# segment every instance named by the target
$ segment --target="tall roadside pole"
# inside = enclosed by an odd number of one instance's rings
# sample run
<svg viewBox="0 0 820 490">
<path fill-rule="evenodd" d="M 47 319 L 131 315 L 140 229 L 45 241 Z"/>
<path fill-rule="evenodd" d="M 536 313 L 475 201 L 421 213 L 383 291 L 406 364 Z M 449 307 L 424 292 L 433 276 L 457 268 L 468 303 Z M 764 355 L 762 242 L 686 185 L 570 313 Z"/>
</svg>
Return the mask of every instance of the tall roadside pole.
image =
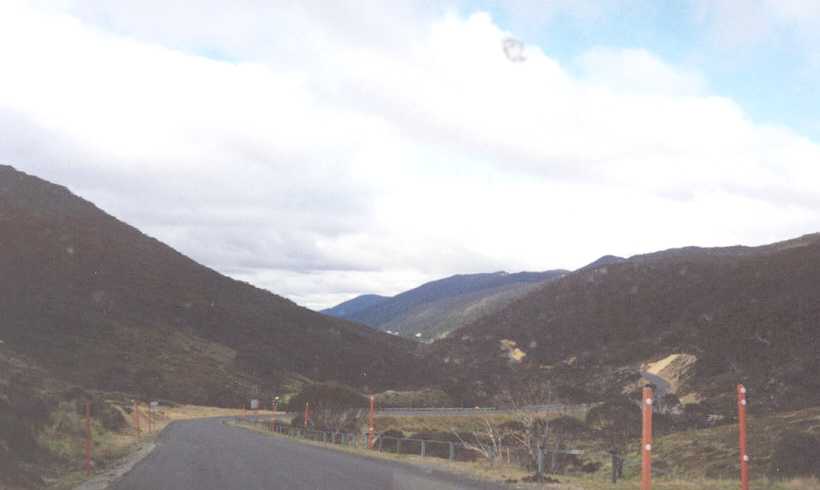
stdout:
<svg viewBox="0 0 820 490">
<path fill-rule="evenodd" d="M 368 448 L 372 449 L 374 445 L 374 435 L 375 429 L 374 425 L 375 421 L 375 398 L 372 394 L 370 397 L 370 406 L 368 422 Z"/>
<path fill-rule="evenodd" d="M 740 468 L 741 490 L 749 490 L 749 476 L 748 469 L 749 459 L 747 451 L 746 411 L 747 410 L 746 389 L 741 383 L 737 387 L 739 438 L 739 448 Z"/>
<path fill-rule="evenodd" d="M 643 414 L 642 437 L 642 446 L 641 450 L 642 454 L 641 479 L 641 490 L 651 490 L 652 482 L 651 472 L 652 470 L 651 465 L 652 435 L 653 396 L 653 391 L 651 387 L 647 386 L 643 388 L 643 397 L 642 410 Z"/>
<path fill-rule="evenodd" d="M 86 434 L 85 447 L 85 456 L 84 467 L 86 476 L 90 476 L 91 472 L 91 461 L 92 443 L 91 420 L 91 402 L 86 400 L 85 409 L 85 429 Z"/>
</svg>

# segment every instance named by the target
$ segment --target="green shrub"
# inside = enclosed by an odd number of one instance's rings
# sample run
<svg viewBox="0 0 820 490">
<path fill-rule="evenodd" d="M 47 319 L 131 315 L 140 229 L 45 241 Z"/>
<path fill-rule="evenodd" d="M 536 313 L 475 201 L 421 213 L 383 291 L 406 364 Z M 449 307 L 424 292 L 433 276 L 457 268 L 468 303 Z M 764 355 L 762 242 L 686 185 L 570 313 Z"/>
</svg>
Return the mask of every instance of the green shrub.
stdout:
<svg viewBox="0 0 820 490">
<path fill-rule="evenodd" d="M 794 432 L 787 432 L 782 435 L 775 446 L 768 472 L 770 478 L 781 479 L 797 477 L 820 476 L 820 439 L 810 433 Z"/>
<path fill-rule="evenodd" d="M 291 412 L 296 412 L 300 413 L 304 410 L 306 402 L 308 402 L 312 410 L 332 410 L 362 408 L 369 408 L 369 399 L 349 386 L 337 383 L 330 382 L 328 383 L 318 383 L 305 385 L 300 392 L 290 398 L 287 404 L 287 410 Z"/>
</svg>

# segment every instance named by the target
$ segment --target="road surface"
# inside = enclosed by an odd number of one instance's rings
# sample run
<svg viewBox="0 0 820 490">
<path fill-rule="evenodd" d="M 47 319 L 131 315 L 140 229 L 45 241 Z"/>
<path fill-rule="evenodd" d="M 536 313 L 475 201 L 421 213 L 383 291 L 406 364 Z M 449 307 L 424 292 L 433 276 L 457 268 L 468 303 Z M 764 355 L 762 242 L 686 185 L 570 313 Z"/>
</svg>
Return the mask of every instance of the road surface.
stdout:
<svg viewBox="0 0 820 490">
<path fill-rule="evenodd" d="M 225 425 L 222 418 L 172 423 L 160 435 L 157 449 L 111 486 L 112 490 L 311 490 L 450 490 L 476 489 L 497 490 L 505 487 L 492 484 L 476 482 L 424 467 L 373 459 L 300 443 L 286 438 L 261 434 L 244 429 Z"/>
<path fill-rule="evenodd" d="M 663 378 L 655 374 L 644 371 L 641 374 L 643 378 L 655 385 L 655 390 L 654 397 L 658 399 L 662 398 L 665 394 L 673 392 L 672 389 L 671 384 Z"/>
</svg>

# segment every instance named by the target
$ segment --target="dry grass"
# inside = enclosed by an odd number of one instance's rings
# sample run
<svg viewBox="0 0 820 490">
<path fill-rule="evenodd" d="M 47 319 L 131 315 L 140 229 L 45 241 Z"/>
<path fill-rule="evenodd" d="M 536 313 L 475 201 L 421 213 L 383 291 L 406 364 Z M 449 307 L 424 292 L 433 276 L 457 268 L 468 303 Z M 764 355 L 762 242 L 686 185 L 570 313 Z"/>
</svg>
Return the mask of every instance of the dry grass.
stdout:
<svg viewBox="0 0 820 490">
<path fill-rule="evenodd" d="M 737 427 L 731 424 L 712 428 L 679 432 L 657 438 L 655 442 L 655 457 L 668 465 L 669 471 L 682 478 L 712 478 L 733 477 L 738 471 Z M 780 435 L 787 431 L 806 432 L 820 434 L 820 407 L 813 408 L 761 417 L 750 417 L 748 425 L 749 441 L 749 453 L 751 457 L 750 471 L 753 479 L 761 479 L 765 477 L 773 449 Z"/>
<path fill-rule="evenodd" d="M 520 467 L 501 463 L 493 466 L 485 461 L 469 462 L 451 462 L 445 459 L 381 452 L 302 439 L 298 439 L 300 443 L 326 448 L 373 459 L 394 461 L 419 465 L 483 481 L 504 482 L 515 481 L 509 488 L 532 489 L 579 490 L 637 490 L 641 487 L 639 478 L 634 477 L 622 480 L 613 485 L 604 471 L 588 476 L 574 476 L 558 475 L 559 484 L 522 483 L 522 478 L 532 475 Z M 686 478 L 664 477 L 656 477 L 653 482 L 653 488 L 657 490 L 737 490 L 740 481 L 734 479 L 711 479 L 700 477 Z M 756 489 L 777 490 L 820 490 L 820 482 L 815 478 L 779 482 L 762 479 L 753 480 L 752 487 Z M 229 422 L 233 425 L 274 437 L 288 437 L 250 424 Z"/>
<path fill-rule="evenodd" d="M 140 425 L 141 432 L 137 435 L 133 422 L 133 417 L 121 409 L 129 425 L 121 432 L 105 431 L 97 421 L 93 425 L 94 447 L 93 451 L 94 471 L 92 475 L 116 466 L 125 458 L 140 449 L 144 444 L 153 442 L 161 431 L 170 423 L 176 421 L 212 417 L 237 416 L 245 414 L 244 410 L 190 405 L 182 405 L 173 407 L 165 407 L 151 415 L 153 422 L 153 432 L 147 432 L 147 418 L 149 414 L 145 406 L 140 407 L 141 420 Z M 41 435 L 41 442 L 54 454 L 68 461 L 76 461 L 76 464 L 58 469 L 58 475 L 47 480 L 49 490 L 66 490 L 74 488 L 87 479 L 82 467 L 84 455 L 83 439 L 74 435 L 47 432 Z M 271 411 L 258 411 L 258 415 L 272 415 Z"/>
<path fill-rule="evenodd" d="M 504 412 L 490 413 L 477 415 L 427 416 L 423 415 L 415 416 L 400 416 L 382 415 L 376 417 L 376 426 L 378 431 L 397 430 L 407 433 L 428 432 L 448 432 L 452 429 L 462 432 L 482 431 L 486 429 L 485 419 L 497 425 L 516 421 L 517 417 L 513 413 Z M 540 415 L 549 420 L 560 416 L 560 413 L 545 413 Z"/>
</svg>

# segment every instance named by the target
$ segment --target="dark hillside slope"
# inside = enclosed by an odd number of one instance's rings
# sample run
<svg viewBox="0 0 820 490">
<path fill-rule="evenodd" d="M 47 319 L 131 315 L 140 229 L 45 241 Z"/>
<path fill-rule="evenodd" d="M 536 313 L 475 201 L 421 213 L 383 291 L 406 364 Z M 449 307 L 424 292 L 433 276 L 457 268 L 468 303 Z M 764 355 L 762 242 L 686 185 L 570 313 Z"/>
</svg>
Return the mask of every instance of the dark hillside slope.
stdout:
<svg viewBox="0 0 820 490">
<path fill-rule="evenodd" d="M 504 272 L 457 275 L 424 284 L 416 288 L 378 302 L 370 307 L 358 309 L 341 316 L 347 319 L 365 324 L 381 330 L 390 331 L 410 337 L 420 333 L 423 339 L 437 338 L 502 307 L 517 298 L 523 296 L 543 283 L 556 279 L 568 271 L 556 271 L 508 273 Z"/>
<path fill-rule="evenodd" d="M 688 353 L 698 357 L 683 390 L 706 396 L 731 393 L 735 382 L 745 382 L 758 396 L 757 402 L 774 408 L 820 403 L 820 261 L 820 235 L 810 235 L 798 239 L 762 247 L 686 248 L 633 257 L 626 261 L 571 274 L 540 289 L 508 307 L 465 328 L 433 346 L 434 355 L 460 367 L 464 381 L 478 382 L 489 394 L 537 367 L 544 380 L 549 372 L 562 373 L 561 383 L 585 383 L 600 373 L 615 373 L 618 368 L 630 366 L 636 371 L 641 362 L 672 353 Z M 520 362 L 512 362 L 502 340 L 512 341 L 526 354 Z"/>
<path fill-rule="evenodd" d="M 410 342 L 310 311 L 276 295 L 218 274 L 107 214 L 61 187 L 0 165 L 0 337 L 9 348 L 26 355 L 75 382 L 107 389 L 132 390 L 141 387 L 155 391 L 152 395 L 207 403 L 245 390 L 250 385 L 274 389 L 292 372 L 318 380 L 334 380 L 358 386 L 382 387 L 400 385 L 414 378 L 417 364 Z"/>
</svg>

